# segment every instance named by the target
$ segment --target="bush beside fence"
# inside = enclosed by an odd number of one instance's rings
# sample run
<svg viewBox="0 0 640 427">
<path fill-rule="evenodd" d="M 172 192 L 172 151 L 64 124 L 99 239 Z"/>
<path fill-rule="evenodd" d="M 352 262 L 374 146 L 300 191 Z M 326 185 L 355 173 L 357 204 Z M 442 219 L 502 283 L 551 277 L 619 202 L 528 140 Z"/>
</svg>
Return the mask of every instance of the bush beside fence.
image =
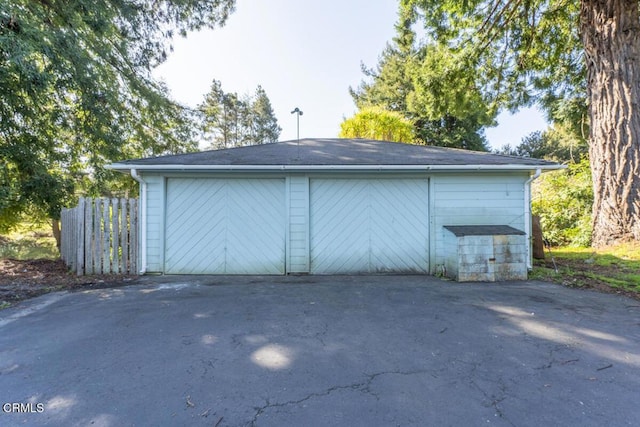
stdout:
<svg viewBox="0 0 640 427">
<path fill-rule="evenodd" d="M 68 267 L 78 275 L 105 274 L 137 274 L 137 199 L 80 198 L 78 206 L 74 208 L 63 209 L 61 213 L 61 256 Z"/>
</svg>

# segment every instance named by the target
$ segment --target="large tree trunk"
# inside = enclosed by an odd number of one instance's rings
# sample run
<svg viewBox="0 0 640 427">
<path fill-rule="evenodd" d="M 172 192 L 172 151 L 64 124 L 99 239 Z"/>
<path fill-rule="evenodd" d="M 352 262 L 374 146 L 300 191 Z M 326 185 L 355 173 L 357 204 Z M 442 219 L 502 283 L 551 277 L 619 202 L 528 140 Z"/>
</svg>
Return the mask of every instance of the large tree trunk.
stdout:
<svg viewBox="0 0 640 427">
<path fill-rule="evenodd" d="M 627 240 L 640 240 L 640 16 L 638 10 L 638 0 L 581 0 L 580 29 L 585 52 L 590 120 L 590 156 L 594 193 L 593 218 L 593 245 L 597 247 Z"/>
<path fill-rule="evenodd" d="M 51 221 L 53 235 L 56 241 L 56 246 L 59 251 L 61 247 L 61 236 L 60 221 L 57 219 L 52 219 Z"/>
</svg>

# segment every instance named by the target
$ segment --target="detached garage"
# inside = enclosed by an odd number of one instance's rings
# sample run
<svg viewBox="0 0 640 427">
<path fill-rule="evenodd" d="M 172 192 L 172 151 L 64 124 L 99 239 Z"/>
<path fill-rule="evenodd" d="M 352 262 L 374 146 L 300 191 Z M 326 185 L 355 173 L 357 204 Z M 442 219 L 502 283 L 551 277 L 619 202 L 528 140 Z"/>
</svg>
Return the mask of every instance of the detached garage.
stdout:
<svg viewBox="0 0 640 427">
<path fill-rule="evenodd" d="M 262 145 L 125 161 L 112 164 L 110 168 L 131 174 L 140 184 L 140 253 L 141 273 L 188 274 L 285 274 L 432 273 L 444 271 L 449 263 L 446 246 L 448 226 L 503 225 L 522 231 L 530 241 L 530 183 L 541 171 L 563 167 L 552 162 L 461 150 L 358 139 L 306 139 Z"/>
</svg>

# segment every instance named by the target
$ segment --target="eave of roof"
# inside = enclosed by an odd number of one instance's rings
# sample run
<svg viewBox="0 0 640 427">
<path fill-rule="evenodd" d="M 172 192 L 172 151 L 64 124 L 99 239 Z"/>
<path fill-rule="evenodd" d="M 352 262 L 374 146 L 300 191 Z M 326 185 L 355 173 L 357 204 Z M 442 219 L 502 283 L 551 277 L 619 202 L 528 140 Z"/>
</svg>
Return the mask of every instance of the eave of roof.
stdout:
<svg viewBox="0 0 640 427">
<path fill-rule="evenodd" d="M 514 164 L 498 165 L 481 164 L 471 165 L 187 165 L 173 164 L 157 165 L 126 163 L 114 163 L 106 167 L 110 169 L 125 172 L 135 169 L 139 171 L 172 172 L 238 172 L 242 171 L 249 172 L 298 172 L 343 171 L 348 172 L 367 171 L 408 172 L 451 171 L 467 172 L 480 171 L 512 171 L 553 170 L 566 168 L 566 166 L 558 164 L 550 165 L 518 165 Z"/>
</svg>

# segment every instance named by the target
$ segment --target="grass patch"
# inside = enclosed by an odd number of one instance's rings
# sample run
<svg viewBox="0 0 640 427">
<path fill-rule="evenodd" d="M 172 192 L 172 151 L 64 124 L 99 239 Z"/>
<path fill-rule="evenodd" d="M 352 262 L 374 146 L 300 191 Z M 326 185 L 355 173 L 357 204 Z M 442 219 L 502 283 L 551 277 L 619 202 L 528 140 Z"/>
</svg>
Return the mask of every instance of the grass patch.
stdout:
<svg viewBox="0 0 640 427">
<path fill-rule="evenodd" d="M 640 299 L 640 242 L 633 242 L 599 249 L 591 248 L 561 247 L 551 249 L 551 254 L 557 265 L 558 271 L 553 268 L 552 258 L 547 251 L 545 260 L 536 261 L 535 265 L 530 275 L 530 279 L 551 281 L 570 286 L 595 288 L 606 291 L 623 292 Z"/>
<path fill-rule="evenodd" d="M 0 259 L 15 259 L 19 260 L 48 259 L 53 260 L 59 258 L 59 252 L 56 246 L 56 242 L 51 230 L 45 226 L 29 225 L 25 224 L 20 226 L 15 230 L 6 234 L 0 234 Z"/>
</svg>

